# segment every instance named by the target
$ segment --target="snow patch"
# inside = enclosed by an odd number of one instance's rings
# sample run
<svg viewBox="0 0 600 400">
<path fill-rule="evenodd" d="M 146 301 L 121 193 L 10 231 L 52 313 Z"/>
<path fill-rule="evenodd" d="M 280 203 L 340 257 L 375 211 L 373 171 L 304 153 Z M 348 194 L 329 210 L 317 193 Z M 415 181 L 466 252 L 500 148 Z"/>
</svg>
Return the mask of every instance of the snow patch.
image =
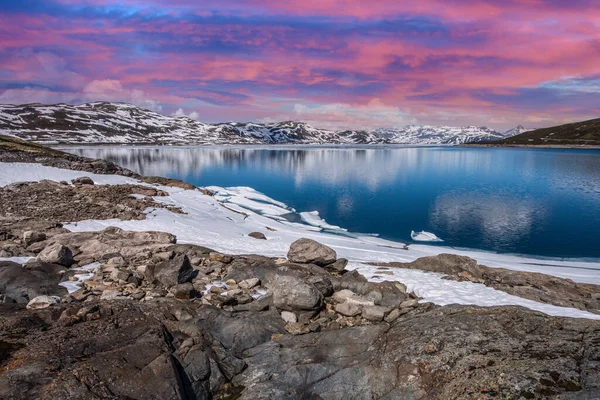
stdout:
<svg viewBox="0 0 600 400">
<path fill-rule="evenodd" d="M 71 269 L 75 271 L 79 272 L 73 275 L 76 280 L 71 281 L 71 280 L 59 283 L 59 285 L 65 287 L 69 294 L 75 292 L 81 288 L 83 283 L 93 277 L 96 270 L 100 267 L 100 263 L 96 262 L 84 266 Z"/>
</svg>

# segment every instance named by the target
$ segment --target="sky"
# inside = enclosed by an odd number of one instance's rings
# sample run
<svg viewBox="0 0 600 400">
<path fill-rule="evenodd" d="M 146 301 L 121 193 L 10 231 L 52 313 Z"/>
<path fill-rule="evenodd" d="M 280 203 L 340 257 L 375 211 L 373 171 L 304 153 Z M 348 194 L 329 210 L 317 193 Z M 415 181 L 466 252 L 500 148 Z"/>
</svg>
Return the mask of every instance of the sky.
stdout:
<svg viewBox="0 0 600 400">
<path fill-rule="evenodd" d="M 127 102 L 169 115 L 186 115 L 205 122 L 247 121 L 268 122 L 287 120 L 304 121 L 323 129 L 366 129 L 417 124 L 448 125 L 482 125 L 504 130 L 521 124 L 530 129 L 600 117 L 600 13 L 597 0 L 430 0 L 410 1 L 388 0 L 169 0 L 0 0 L 0 104 L 44 103 L 81 103 L 98 100 Z"/>
</svg>

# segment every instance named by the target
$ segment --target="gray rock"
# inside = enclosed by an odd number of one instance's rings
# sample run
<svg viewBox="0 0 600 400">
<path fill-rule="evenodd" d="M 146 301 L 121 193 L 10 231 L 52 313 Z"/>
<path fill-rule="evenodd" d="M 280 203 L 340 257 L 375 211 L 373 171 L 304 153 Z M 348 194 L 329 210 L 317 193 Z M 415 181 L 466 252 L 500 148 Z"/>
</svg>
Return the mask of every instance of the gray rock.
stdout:
<svg viewBox="0 0 600 400">
<path fill-rule="evenodd" d="M 291 311 L 298 310 L 315 310 L 321 307 L 323 300 L 323 296 L 319 290 L 313 285 L 294 275 L 277 275 L 271 284 L 271 288 L 273 295 L 273 300 L 274 304 L 278 309 Z"/>
<path fill-rule="evenodd" d="M 41 232 L 33 231 L 24 231 L 22 239 L 25 246 L 26 247 L 34 243 L 40 242 L 46 240 L 47 237 L 45 233 Z"/>
<path fill-rule="evenodd" d="M 48 307 L 52 305 L 59 304 L 61 299 L 56 296 L 48 296 L 44 295 L 42 296 L 38 296 L 29 301 L 27 305 L 27 309 L 33 309 L 31 310 L 39 309 L 43 309 Z"/>
<path fill-rule="evenodd" d="M 344 316 L 351 317 L 355 316 L 361 313 L 361 308 L 360 306 L 356 304 L 346 303 L 341 303 L 334 306 L 334 310 L 338 313 Z"/>
<path fill-rule="evenodd" d="M 257 286 L 261 283 L 260 279 L 256 278 L 252 278 L 244 280 L 243 280 L 239 282 L 239 287 L 243 289 L 251 289 Z"/>
<path fill-rule="evenodd" d="M 179 284 L 172 286 L 168 291 L 173 294 L 175 298 L 182 299 L 189 299 L 195 296 L 195 291 L 192 282 L 187 282 L 185 283 Z"/>
<path fill-rule="evenodd" d="M 382 321 L 386 315 L 390 312 L 390 308 L 379 306 L 366 306 L 368 307 L 363 307 L 362 312 L 362 317 L 370 321 L 377 322 Z"/>
<path fill-rule="evenodd" d="M 69 267 L 75 263 L 72 252 L 69 248 L 63 245 L 55 243 L 46 247 L 38 254 L 37 259 L 38 261 L 57 264 Z"/>
<path fill-rule="evenodd" d="M 401 311 L 398 309 L 394 309 L 384 318 L 386 322 L 390 323 L 394 321 L 402 315 Z"/>
<path fill-rule="evenodd" d="M 288 252 L 287 257 L 290 261 L 294 263 L 315 264 L 321 266 L 325 266 L 336 262 L 337 253 L 332 249 L 311 239 L 303 238 L 292 243 Z"/>
<path fill-rule="evenodd" d="M 286 311 L 282 311 L 281 314 L 282 319 L 287 323 L 294 323 L 298 322 L 297 319 L 296 314 L 295 314 L 292 312 Z"/>
<path fill-rule="evenodd" d="M 75 185 L 94 185 L 94 181 L 89 177 L 78 177 L 80 178 L 73 179 L 72 182 Z"/>
<path fill-rule="evenodd" d="M 345 271 L 344 270 L 348 263 L 348 260 L 344 258 L 339 258 L 333 263 L 327 266 L 333 270 L 339 272 Z"/>
<path fill-rule="evenodd" d="M 102 300 L 109 300 L 126 299 L 123 295 L 122 291 L 114 289 L 110 289 L 102 292 L 102 294 L 100 298 Z"/>
<path fill-rule="evenodd" d="M 403 302 L 398 306 L 401 308 L 413 308 L 419 305 L 418 300 L 414 299 L 410 299 Z"/>
<path fill-rule="evenodd" d="M 247 235 L 250 237 L 252 237 L 256 239 L 265 240 L 267 239 L 265 235 L 263 233 L 259 232 L 252 232 Z"/>
<path fill-rule="evenodd" d="M 168 287 L 184 283 L 191 282 L 195 273 L 189 261 L 188 255 L 179 255 L 174 258 L 155 265 L 149 266 L 146 271 L 147 277 L 150 282 L 158 282 L 166 287 Z"/>
</svg>

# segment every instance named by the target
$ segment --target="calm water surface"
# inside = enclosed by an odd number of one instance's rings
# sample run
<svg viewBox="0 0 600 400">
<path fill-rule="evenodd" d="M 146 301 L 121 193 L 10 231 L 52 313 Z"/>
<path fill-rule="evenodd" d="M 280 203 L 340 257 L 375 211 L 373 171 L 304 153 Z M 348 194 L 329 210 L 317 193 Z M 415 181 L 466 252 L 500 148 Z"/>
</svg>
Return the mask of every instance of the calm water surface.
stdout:
<svg viewBox="0 0 600 400">
<path fill-rule="evenodd" d="M 376 233 L 384 238 L 411 243 L 410 230 L 427 230 L 446 240 L 442 245 L 539 256 L 600 258 L 600 150 L 510 149 L 482 148 L 405 148 L 393 147 L 361 148 L 287 147 L 214 147 L 158 148 L 99 147 L 68 150 L 83 156 L 108 159 L 142 174 L 173 177 L 201 186 L 249 186 L 300 211 L 317 210 L 328 223 L 346 228 L 352 232 Z"/>
</svg>

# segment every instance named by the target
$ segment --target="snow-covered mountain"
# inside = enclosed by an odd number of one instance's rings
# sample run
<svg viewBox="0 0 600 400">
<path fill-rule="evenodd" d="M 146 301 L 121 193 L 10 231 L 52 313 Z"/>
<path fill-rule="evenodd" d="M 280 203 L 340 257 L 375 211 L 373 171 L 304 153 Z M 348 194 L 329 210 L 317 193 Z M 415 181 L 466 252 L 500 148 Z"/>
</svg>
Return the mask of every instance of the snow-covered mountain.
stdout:
<svg viewBox="0 0 600 400">
<path fill-rule="evenodd" d="M 289 121 L 276 123 L 229 123 L 207 124 L 186 117 L 168 116 L 123 103 L 96 102 L 77 105 L 50 105 L 32 104 L 16 106 L 12 105 L 0 105 L 0 133 L 47 144 L 246 144 L 403 144 L 426 145 L 454 145 L 503 139 L 519 131 L 520 126 L 504 134 L 485 127 L 466 126 L 462 127 L 428 126 L 412 125 L 402 128 L 350 131 L 333 131 L 315 128 L 305 123 Z"/>
<path fill-rule="evenodd" d="M 523 125 L 518 125 L 518 126 L 509 130 L 508 130 L 503 133 L 504 137 L 505 138 L 506 138 L 522 134 L 522 133 L 530 131 L 532 129 L 527 129 L 522 126 Z"/>
</svg>

